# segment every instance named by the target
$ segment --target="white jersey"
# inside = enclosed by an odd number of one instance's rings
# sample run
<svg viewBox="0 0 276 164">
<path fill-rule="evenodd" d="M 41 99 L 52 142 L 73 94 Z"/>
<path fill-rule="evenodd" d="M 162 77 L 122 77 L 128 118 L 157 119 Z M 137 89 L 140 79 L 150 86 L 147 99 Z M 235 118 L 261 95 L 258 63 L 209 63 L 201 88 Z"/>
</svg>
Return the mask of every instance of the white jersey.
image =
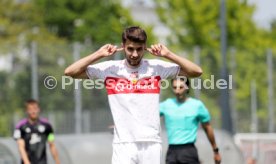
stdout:
<svg viewBox="0 0 276 164">
<path fill-rule="evenodd" d="M 89 78 L 92 79 L 97 78 L 104 79 L 108 95 L 109 104 L 115 125 L 114 134 L 114 143 L 147 141 L 161 142 L 160 133 L 159 103 L 160 85 L 160 80 L 162 79 L 173 78 L 177 76 L 180 67 L 176 64 L 154 59 L 151 60 L 143 59 L 140 66 L 134 69 L 127 66 L 125 60 L 109 61 L 104 62 L 88 66 L 86 71 Z"/>
</svg>

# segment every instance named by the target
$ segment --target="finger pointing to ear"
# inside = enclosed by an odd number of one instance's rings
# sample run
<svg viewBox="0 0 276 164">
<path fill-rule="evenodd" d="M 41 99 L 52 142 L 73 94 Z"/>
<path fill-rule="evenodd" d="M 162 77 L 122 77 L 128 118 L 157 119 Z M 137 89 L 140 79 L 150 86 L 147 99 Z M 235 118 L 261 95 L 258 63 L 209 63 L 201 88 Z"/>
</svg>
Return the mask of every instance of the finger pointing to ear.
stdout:
<svg viewBox="0 0 276 164">
<path fill-rule="evenodd" d="M 153 45 L 151 45 L 151 49 L 152 51 L 156 51 L 156 47 Z"/>
<path fill-rule="evenodd" d="M 117 52 L 123 51 L 124 49 L 122 46 L 121 48 L 117 48 L 116 51 Z"/>
<path fill-rule="evenodd" d="M 115 51 L 116 53 L 117 47 L 117 46 L 113 46 L 111 51 L 114 53 Z"/>
<path fill-rule="evenodd" d="M 153 52 L 151 48 L 146 48 L 147 51 L 152 54 Z"/>
<path fill-rule="evenodd" d="M 158 47 L 162 49 L 162 44 L 158 44 Z"/>
</svg>

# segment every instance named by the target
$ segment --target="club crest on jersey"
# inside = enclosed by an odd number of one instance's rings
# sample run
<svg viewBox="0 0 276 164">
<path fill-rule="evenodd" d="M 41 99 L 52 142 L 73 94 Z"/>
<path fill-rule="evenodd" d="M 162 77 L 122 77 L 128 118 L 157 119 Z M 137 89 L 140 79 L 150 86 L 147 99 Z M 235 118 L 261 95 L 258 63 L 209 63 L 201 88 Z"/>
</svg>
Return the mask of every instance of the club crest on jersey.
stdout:
<svg viewBox="0 0 276 164">
<path fill-rule="evenodd" d="M 138 75 L 139 77 L 138 72 L 134 72 L 130 74 L 130 80 L 132 84 L 136 84 L 138 80 Z"/>
<path fill-rule="evenodd" d="M 26 133 L 30 133 L 31 131 L 31 130 L 28 126 L 25 130 Z"/>
<path fill-rule="evenodd" d="M 45 126 L 41 125 L 38 126 L 38 131 L 42 133 L 45 131 Z"/>
</svg>

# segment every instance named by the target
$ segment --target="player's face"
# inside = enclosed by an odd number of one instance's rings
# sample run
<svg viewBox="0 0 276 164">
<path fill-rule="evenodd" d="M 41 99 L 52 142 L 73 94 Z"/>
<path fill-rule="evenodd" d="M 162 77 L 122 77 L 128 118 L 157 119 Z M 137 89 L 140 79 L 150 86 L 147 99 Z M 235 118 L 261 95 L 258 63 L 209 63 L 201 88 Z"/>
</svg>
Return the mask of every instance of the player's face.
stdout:
<svg viewBox="0 0 276 164">
<path fill-rule="evenodd" d="M 26 107 L 27 109 L 26 110 L 27 114 L 30 119 L 35 120 L 39 117 L 40 109 L 38 105 L 39 104 L 33 103 L 31 104 L 27 104 Z"/>
<path fill-rule="evenodd" d="M 186 93 L 188 89 L 187 84 L 186 86 L 185 81 L 179 80 L 174 80 L 172 84 L 173 91 L 177 98 L 178 99 L 180 100 L 185 98 L 186 94 Z"/>
<path fill-rule="evenodd" d="M 141 60 L 143 57 L 145 50 L 145 45 L 144 43 L 140 43 L 132 42 L 128 40 L 127 40 L 125 44 L 123 45 L 125 53 L 125 57 L 129 65 L 134 66 L 138 66 L 140 64 Z"/>
</svg>

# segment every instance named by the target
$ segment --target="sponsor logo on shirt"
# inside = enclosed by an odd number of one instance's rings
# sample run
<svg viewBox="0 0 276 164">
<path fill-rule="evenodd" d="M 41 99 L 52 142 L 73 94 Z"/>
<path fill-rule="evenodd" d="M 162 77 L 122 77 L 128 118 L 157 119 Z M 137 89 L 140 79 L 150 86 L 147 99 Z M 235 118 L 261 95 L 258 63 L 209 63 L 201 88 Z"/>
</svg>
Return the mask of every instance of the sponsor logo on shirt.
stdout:
<svg viewBox="0 0 276 164">
<path fill-rule="evenodd" d="M 105 81 L 105 84 L 108 94 L 120 94 L 135 93 L 139 94 L 140 93 L 144 94 L 151 93 L 159 93 L 160 91 L 159 82 L 161 78 L 158 76 L 152 76 L 154 77 L 139 79 L 141 80 L 134 80 L 137 78 L 133 78 L 129 80 L 127 79 L 111 77 L 107 77 Z M 134 75 L 131 76 L 134 77 Z"/>
<path fill-rule="evenodd" d="M 29 142 L 31 144 L 35 144 L 41 142 L 41 138 L 38 134 L 34 133 L 31 135 L 31 138 Z"/>
</svg>

